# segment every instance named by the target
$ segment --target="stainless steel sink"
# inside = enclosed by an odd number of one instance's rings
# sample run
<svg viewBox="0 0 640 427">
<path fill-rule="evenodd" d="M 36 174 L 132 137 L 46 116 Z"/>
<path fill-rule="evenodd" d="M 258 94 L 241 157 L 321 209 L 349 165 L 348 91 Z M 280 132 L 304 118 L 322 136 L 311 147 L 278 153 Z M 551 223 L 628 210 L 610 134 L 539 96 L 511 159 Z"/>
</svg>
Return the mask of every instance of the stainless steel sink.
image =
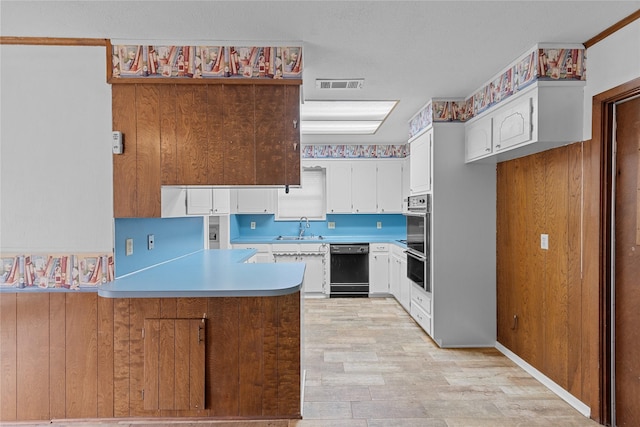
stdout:
<svg viewBox="0 0 640 427">
<path fill-rule="evenodd" d="M 312 240 L 322 240 L 325 238 L 322 236 L 284 236 L 280 235 L 275 240 L 285 241 Z"/>
</svg>

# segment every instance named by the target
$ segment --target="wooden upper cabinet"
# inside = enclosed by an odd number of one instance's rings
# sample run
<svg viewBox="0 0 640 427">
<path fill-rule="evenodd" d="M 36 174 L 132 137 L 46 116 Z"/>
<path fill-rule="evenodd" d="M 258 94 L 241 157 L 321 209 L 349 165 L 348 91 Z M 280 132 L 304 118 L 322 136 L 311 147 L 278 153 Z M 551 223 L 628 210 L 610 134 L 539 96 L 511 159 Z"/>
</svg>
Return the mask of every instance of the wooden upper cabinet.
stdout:
<svg viewBox="0 0 640 427">
<path fill-rule="evenodd" d="M 285 121 L 284 133 L 285 165 L 285 185 L 300 185 L 301 181 L 300 162 L 300 115 L 299 111 L 300 99 L 300 91 L 299 86 L 285 86 Z"/>
<path fill-rule="evenodd" d="M 255 145 L 255 89 L 254 85 L 240 86 L 230 86 L 224 85 L 223 123 L 224 141 L 224 176 L 222 184 L 229 185 L 255 185 L 256 156 Z M 202 183 L 206 184 L 216 184 L 214 183 Z"/>
<path fill-rule="evenodd" d="M 124 154 L 113 154 L 114 217 L 159 217 L 161 213 L 160 176 L 160 137 L 161 133 L 160 120 L 160 89 L 153 85 L 141 85 L 125 86 L 112 86 L 112 114 L 113 130 L 122 131 L 124 139 Z"/>
<path fill-rule="evenodd" d="M 256 184 L 267 184 L 273 182 L 283 183 L 285 179 L 285 172 L 286 166 L 284 147 L 285 109 L 284 86 L 261 86 L 256 88 L 255 116 Z M 273 120 L 274 117 L 281 118 Z"/>
<path fill-rule="evenodd" d="M 299 85 L 243 84 L 125 84 L 112 86 L 113 130 L 120 130 L 124 136 L 124 154 L 114 156 L 114 217 L 159 217 L 161 213 L 160 185 L 300 185 Z"/>
</svg>

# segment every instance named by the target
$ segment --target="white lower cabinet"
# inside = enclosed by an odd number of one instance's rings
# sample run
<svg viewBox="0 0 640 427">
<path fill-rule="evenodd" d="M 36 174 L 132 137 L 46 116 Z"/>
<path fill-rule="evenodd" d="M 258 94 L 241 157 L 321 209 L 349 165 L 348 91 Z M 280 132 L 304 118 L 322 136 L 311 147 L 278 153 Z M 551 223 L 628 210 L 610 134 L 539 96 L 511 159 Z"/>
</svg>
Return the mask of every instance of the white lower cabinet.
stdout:
<svg viewBox="0 0 640 427">
<path fill-rule="evenodd" d="M 412 284 L 411 280 L 407 278 L 406 274 L 407 270 L 407 264 L 406 255 L 400 259 L 400 287 L 399 291 L 400 297 L 400 301 L 401 305 L 406 309 L 404 310 L 410 311 L 411 293 L 411 288 Z"/>
<path fill-rule="evenodd" d="M 369 295 L 378 295 L 382 294 L 386 295 L 390 293 L 389 288 L 389 244 L 385 243 L 370 243 L 369 262 Z"/>
<path fill-rule="evenodd" d="M 411 309 L 410 311 L 411 315 L 422 328 L 431 336 L 432 331 L 431 302 L 432 300 L 430 295 L 416 285 L 411 283 Z"/>
<path fill-rule="evenodd" d="M 271 263 L 274 261 L 270 244 L 233 244 L 233 249 L 256 249 L 257 253 L 249 261 L 255 263 Z"/>
<path fill-rule="evenodd" d="M 328 245 L 324 244 L 305 243 L 299 244 L 295 243 L 273 244 L 272 249 L 274 262 L 304 262 L 306 265 L 304 277 L 303 291 L 306 296 L 313 296 L 311 295 L 323 296 L 328 293 L 327 289 L 328 277 L 327 261 L 328 253 Z"/>
<path fill-rule="evenodd" d="M 406 253 L 404 253 L 404 249 L 396 245 L 390 245 L 389 266 L 389 286 L 390 292 L 403 307 L 410 313 L 411 289 L 411 281 L 406 277 L 407 269 Z"/>
</svg>

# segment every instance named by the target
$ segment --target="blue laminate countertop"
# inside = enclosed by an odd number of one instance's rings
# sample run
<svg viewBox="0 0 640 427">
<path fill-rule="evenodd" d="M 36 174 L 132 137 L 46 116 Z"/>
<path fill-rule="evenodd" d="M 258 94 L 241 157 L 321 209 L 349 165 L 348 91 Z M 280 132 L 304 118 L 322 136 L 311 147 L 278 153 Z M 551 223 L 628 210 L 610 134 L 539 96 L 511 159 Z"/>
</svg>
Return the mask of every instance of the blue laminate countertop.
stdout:
<svg viewBox="0 0 640 427">
<path fill-rule="evenodd" d="M 193 297 L 279 296 L 292 293 L 301 290 L 305 267 L 305 263 L 243 263 L 257 251 L 250 249 L 238 249 L 234 250 L 204 250 L 143 270 L 118 278 L 114 281 L 100 286 L 98 293 L 101 297 L 118 298 Z"/>
</svg>

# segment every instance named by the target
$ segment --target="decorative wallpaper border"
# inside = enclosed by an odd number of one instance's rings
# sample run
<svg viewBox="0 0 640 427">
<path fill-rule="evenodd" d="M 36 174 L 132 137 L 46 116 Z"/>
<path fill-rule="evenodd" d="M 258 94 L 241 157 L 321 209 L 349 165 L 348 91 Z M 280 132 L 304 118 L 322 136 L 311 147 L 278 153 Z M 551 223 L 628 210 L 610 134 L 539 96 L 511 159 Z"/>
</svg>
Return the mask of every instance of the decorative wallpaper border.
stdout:
<svg viewBox="0 0 640 427">
<path fill-rule="evenodd" d="M 114 259 L 113 254 L 84 253 L 86 254 L 0 254 L 0 288 L 10 287 L 17 288 L 63 288 L 75 290 L 87 287 L 95 287 L 114 280 Z"/>
<path fill-rule="evenodd" d="M 274 79 L 291 78 L 300 79 L 302 75 L 302 46 L 289 47 L 253 46 L 188 46 L 112 45 L 112 77 L 117 78 L 237 78 Z"/>
<path fill-rule="evenodd" d="M 405 143 L 400 145 L 306 145 L 302 147 L 301 158 L 406 158 L 409 154 L 409 148 Z"/>
<path fill-rule="evenodd" d="M 489 82 L 465 99 L 434 99 L 419 111 L 409 122 L 409 138 L 413 137 L 435 122 L 464 122 L 478 115 L 508 98 L 536 81 L 586 81 L 586 57 L 584 48 L 537 48 L 537 47 L 515 62 Z"/>
</svg>

